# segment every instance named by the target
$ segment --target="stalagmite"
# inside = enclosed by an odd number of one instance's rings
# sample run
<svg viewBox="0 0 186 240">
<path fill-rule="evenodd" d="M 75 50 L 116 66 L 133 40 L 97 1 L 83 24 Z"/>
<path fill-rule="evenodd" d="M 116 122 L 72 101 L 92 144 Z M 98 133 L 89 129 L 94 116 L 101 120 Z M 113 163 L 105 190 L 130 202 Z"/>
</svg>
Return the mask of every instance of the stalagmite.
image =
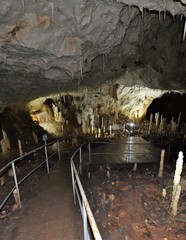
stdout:
<svg viewBox="0 0 186 240">
<path fill-rule="evenodd" d="M 16 204 L 18 205 L 19 203 L 17 191 L 17 189 L 14 189 L 13 194 Z"/>
<path fill-rule="evenodd" d="M 110 179 L 110 166 L 107 164 L 106 168 L 107 170 L 106 174 L 108 179 L 109 177 Z"/>
<path fill-rule="evenodd" d="M 2 129 L 3 138 L 0 142 L 1 142 L 2 152 L 4 154 L 5 154 L 11 149 L 10 144 L 10 142 L 5 131 L 3 130 Z"/>
<path fill-rule="evenodd" d="M 159 11 L 159 21 L 161 17 L 161 11 L 159 9 L 158 13 Z"/>
<path fill-rule="evenodd" d="M 166 189 L 162 189 L 162 196 L 165 198 L 167 194 Z"/>
<path fill-rule="evenodd" d="M 94 126 L 91 126 L 91 134 L 94 134 Z"/>
<path fill-rule="evenodd" d="M 155 121 L 156 129 L 158 129 L 159 123 L 159 112 L 155 114 Z"/>
<path fill-rule="evenodd" d="M 38 138 L 34 131 L 32 131 L 32 133 L 33 139 L 35 144 L 38 144 L 39 143 Z"/>
<path fill-rule="evenodd" d="M 164 128 L 164 120 L 163 115 L 161 115 L 159 127 L 159 132 L 161 135 Z"/>
<path fill-rule="evenodd" d="M 172 204 L 172 215 L 175 216 L 177 215 L 178 206 L 178 202 L 180 197 L 181 190 L 181 186 L 179 184 L 176 189 L 176 190 L 173 203 Z"/>
<path fill-rule="evenodd" d="M 12 211 L 14 211 L 18 208 L 19 204 L 19 200 L 18 196 L 17 189 L 14 189 L 13 194 L 15 201 L 15 203 L 12 208 Z"/>
<path fill-rule="evenodd" d="M 177 125 L 177 130 L 179 128 L 181 117 L 181 111 L 179 114 Z"/>
<path fill-rule="evenodd" d="M 102 129 L 98 128 L 98 138 L 102 137 L 101 136 L 101 130 Z"/>
<path fill-rule="evenodd" d="M 133 167 L 133 171 L 137 171 L 137 163 L 135 163 Z"/>
<path fill-rule="evenodd" d="M 1 186 L 4 185 L 4 177 L 2 177 L 4 176 L 0 177 L 0 179 L 1 185 L 0 183 Z"/>
<path fill-rule="evenodd" d="M 18 140 L 18 144 L 19 152 L 20 157 L 24 156 L 23 155 L 22 145 L 20 140 Z"/>
<path fill-rule="evenodd" d="M 177 125 L 175 121 L 174 122 L 174 118 L 172 118 L 170 125 L 172 135 L 173 134 L 175 134 L 176 133 Z"/>
<path fill-rule="evenodd" d="M 153 114 L 151 112 L 150 116 L 150 120 L 149 129 L 149 134 L 151 132 L 152 126 Z"/>
<path fill-rule="evenodd" d="M 161 153 L 160 165 L 158 177 L 162 177 L 163 175 L 164 162 L 165 150 L 163 149 L 162 148 Z"/>
<path fill-rule="evenodd" d="M 177 212 L 177 206 L 180 194 L 181 189 L 180 182 L 181 174 L 183 166 L 183 152 L 180 151 L 179 154 L 176 164 L 176 168 L 174 178 L 173 188 L 172 197 L 172 201 L 171 205 L 172 209 L 172 214 L 175 216 Z"/>
<path fill-rule="evenodd" d="M 112 134 L 112 127 L 113 126 L 109 125 L 109 133 L 110 137 Z"/>
</svg>

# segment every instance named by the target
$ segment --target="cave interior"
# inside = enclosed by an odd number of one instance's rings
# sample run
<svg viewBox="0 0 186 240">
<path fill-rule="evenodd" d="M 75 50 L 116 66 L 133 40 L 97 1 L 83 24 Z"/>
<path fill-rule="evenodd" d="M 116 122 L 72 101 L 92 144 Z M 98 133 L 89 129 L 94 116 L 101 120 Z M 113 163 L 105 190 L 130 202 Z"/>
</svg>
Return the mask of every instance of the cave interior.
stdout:
<svg viewBox="0 0 186 240">
<path fill-rule="evenodd" d="M 1 0 L 0 5 L 0 146 L 0 155 L 3 160 L 9 161 L 13 150 L 19 148 L 21 143 L 24 151 L 31 149 L 39 144 L 43 144 L 43 136 L 48 136 L 48 141 L 63 137 L 68 144 L 76 147 L 84 141 L 113 141 L 127 137 L 140 137 L 160 147 L 173 146 L 175 153 L 169 157 L 171 164 L 175 164 L 178 151 L 185 151 L 186 135 L 186 38 L 186 0 L 145 0 L 57 0 L 32 0 Z M 131 171 L 126 173 L 127 181 L 131 181 Z M 108 170 L 107 168 L 104 176 L 108 177 Z M 110 199 L 103 200 L 114 201 L 112 194 Z M 122 187 L 122 191 L 130 190 L 127 185 L 127 190 Z M 5 163 L 0 160 L 0 167 Z M 105 184 L 110 181 L 106 178 Z M 142 173 L 149 169 L 145 168 Z M 138 176 L 140 180 L 141 173 Z M 93 186 L 97 184 L 93 182 Z"/>
<path fill-rule="evenodd" d="M 128 1 L 123 0 L 113 1 L 50 1 L 34 2 L 9 0 L 1 2 L 0 19 L 0 84 L 1 90 L 0 95 L 1 129 L 5 131 L 14 147 L 18 138 L 25 143 L 33 141 L 33 130 L 40 139 L 45 131 L 53 137 L 58 137 L 71 134 L 76 134 L 80 135 L 90 133 L 92 128 L 99 128 L 100 121 L 103 119 L 107 131 L 110 125 L 118 124 L 122 125 L 131 122 L 138 122 L 150 121 L 150 113 L 154 114 L 153 122 L 155 119 L 155 113 L 159 113 L 169 124 L 172 118 L 175 122 L 179 121 L 184 124 L 186 117 L 184 105 L 186 84 L 185 77 L 186 51 L 185 36 L 186 27 L 185 22 L 185 1 L 165 1 L 164 4 L 158 1 Z M 1 131 L 1 140 L 3 135 Z"/>
</svg>

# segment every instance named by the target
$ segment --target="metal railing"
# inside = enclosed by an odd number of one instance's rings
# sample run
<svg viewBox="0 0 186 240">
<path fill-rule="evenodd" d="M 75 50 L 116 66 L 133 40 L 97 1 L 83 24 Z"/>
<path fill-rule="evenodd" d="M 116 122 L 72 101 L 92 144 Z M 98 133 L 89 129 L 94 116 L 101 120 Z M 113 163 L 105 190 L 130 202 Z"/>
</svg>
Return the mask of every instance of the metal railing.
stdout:
<svg viewBox="0 0 186 240">
<path fill-rule="evenodd" d="M 82 144 L 74 153 L 71 158 L 71 167 L 72 181 L 74 200 L 75 205 L 76 203 L 76 197 L 77 197 L 80 208 L 83 221 L 83 230 L 84 240 L 90 240 L 89 228 L 88 226 L 90 225 L 91 230 L 95 240 L 102 240 L 98 227 L 95 220 L 91 209 L 86 196 L 82 185 L 79 177 L 79 173 L 82 173 L 82 147 L 88 144 L 86 143 L 84 144 Z M 78 170 L 77 170 L 74 162 L 75 158 L 79 153 L 79 166 Z M 89 155 L 90 157 L 90 143 L 88 143 Z"/>
<path fill-rule="evenodd" d="M 19 207 L 20 208 L 22 207 L 20 193 L 20 187 L 18 187 L 36 171 L 42 166 L 45 164 L 46 164 L 47 173 L 49 174 L 50 171 L 49 166 L 49 159 L 50 159 L 57 153 L 58 153 L 58 157 L 60 161 L 60 152 L 59 141 L 60 143 L 61 139 L 56 140 L 49 143 L 47 143 L 47 138 L 43 138 L 43 140 L 45 144 L 27 153 L 20 157 L 18 157 L 15 159 L 11 161 L 2 168 L 0 170 L 0 177 L 3 177 L 8 171 L 12 169 L 14 181 L 14 185 L 5 197 L 0 205 L 0 212 L 4 207 L 5 205 L 8 201 L 11 196 L 14 192 L 16 190 L 17 199 Z M 18 181 L 18 175 L 16 169 L 16 165 L 26 160 L 28 156 L 30 156 L 34 155 L 40 151 L 41 151 L 44 150 L 44 152 L 45 160 L 40 163 L 33 169 L 28 173 L 20 179 Z M 54 144 L 57 143 L 57 151 L 52 154 L 49 157 L 48 155 L 48 151 L 47 147 L 51 146 L 52 145 Z"/>
<path fill-rule="evenodd" d="M 82 174 L 83 162 L 84 161 L 86 161 L 86 164 L 90 164 L 93 160 L 93 156 L 98 155 L 110 155 L 119 156 L 119 153 L 112 151 L 114 152 L 100 152 L 92 151 L 91 146 L 92 145 L 96 144 L 100 146 L 100 145 L 104 144 L 105 145 L 120 145 L 119 143 L 99 142 L 93 142 L 89 143 L 85 143 L 80 146 L 74 153 L 71 158 L 71 167 L 72 181 L 74 200 L 75 205 L 78 199 L 78 201 L 83 221 L 83 228 L 84 240 L 90 240 L 90 231 L 93 236 L 93 239 L 97 240 L 101 240 L 102 238 L 95 220 L 83 188 L 82 183 L 81 183 L 79 174 Z M 146 145 L 151 145 L 148 143 L 133 143 L 127 142 L 129 143 L 120 143 L 123 145 L 127 145 L 126 150 L 122 154 L 126 155 L 126 162 L 128 163 L 129 156 L 133 154 L 134 154 L 139 156 L 146 153 L 143 152 L 132 152 L 130 147 L 136 145 L 141 145 L 139 146 L 143 147 Z M 151 153 L 147 153 L 149 156 L 152 155 Z M 86 148 L 86 151 L 82 151 L 85 150 Z M 160 156 L 160 154 L 157 155 Z"/>
</svg>

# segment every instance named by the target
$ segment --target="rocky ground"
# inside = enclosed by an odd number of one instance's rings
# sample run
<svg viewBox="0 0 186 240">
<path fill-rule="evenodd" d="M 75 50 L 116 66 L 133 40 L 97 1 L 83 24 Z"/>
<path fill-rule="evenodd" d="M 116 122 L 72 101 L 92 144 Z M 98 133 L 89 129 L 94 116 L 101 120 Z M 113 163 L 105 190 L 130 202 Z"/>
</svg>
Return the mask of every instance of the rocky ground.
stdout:
<svg viewBox="0 0 186 240">
<path fill-rule="evenodd" d="M 172 187 L 174 175 L 174 165 L 167 165 L 162 178 L 158 177 L 159 166 L 156 164 L 142 164 L 138 166 L 136 171 L 133 170 L 133 165 L 119 165 L 104 165 L 96 166 L 92 165 L 90 168 L 90 172 L 85 176 L 83 181 L 88 199 L 102 236 L 104 240 L 143 240 L 148 239 L 157 240 L 175 240 L 177 239 L 182 240 L 186 239 L 186 179 L 185 177 L 186 169 L 185 167 L 182 173 L 182 190 L 179 202 L 178 214 L 175 218 L 171 216 L 171 209 Z M 166 189 L 166 196 L 162 197 L 162 189 Z"/>
</svg>

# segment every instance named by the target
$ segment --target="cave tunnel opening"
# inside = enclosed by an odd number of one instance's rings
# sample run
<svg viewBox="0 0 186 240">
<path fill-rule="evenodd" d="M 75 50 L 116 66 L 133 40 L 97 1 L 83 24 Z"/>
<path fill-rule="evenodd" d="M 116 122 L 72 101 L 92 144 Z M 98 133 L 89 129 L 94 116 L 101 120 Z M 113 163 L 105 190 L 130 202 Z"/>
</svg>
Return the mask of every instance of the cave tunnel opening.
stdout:
<svg viewBox="0 0 186 240">
<path fill-rule="evenodd" d="M 179 116 L 181 112 L 181 122 L 185 122 L 186 120 L 186 110 L 185 106 L 186 100 L 186 95 L 185 93 L 181 94 L 177 92 L 166 92 L 160 97 L 159 98 L 155 98 L 149 106 L 146 113 L 146 119 L 150 120 L 150 116 L 152 113 L 154 118 L 156 112 L 157 114 L 159 111 L 159 114 L 164 116 L 162 117 L 167 119 L 167 123 L 170 123 L 171 119 L 173 118 L 174 121 L 177 121 L 179 117 Z"/>
</svg>

